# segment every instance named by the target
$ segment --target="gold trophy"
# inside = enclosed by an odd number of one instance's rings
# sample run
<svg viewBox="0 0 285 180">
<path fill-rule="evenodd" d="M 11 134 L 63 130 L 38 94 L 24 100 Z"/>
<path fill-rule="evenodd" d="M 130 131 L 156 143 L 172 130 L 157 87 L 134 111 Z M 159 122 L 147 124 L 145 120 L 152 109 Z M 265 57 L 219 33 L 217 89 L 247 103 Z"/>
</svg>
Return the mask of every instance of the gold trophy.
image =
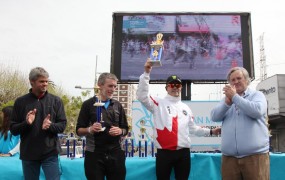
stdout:
<svg viewBox="0 0 285 180">
<path fill-rule="evenodd" d="M 125 140 L 125 151 L 126 157 L 133 157 L 134 155 L 134 140 L 133 136 L 132 127 L 133 126 L 129 125 L 128 124 L 129 130 L 128 134 Z"/>
<path fill-rule="evenodd" d="M 103 122 L 102 107 L 103 107 L 105 103 L 104 104 L 101 100 L 101 96 L 100 87 L 98 87 L 97 84 L 94 88 L 94 92 L 97 98 L 96 97 L 96 102 L 92 105 L 95 106 L 96 106 L 96 111 L 97 117 L 96 122 L 97 122 L 101 123 L 102 127 L 101 131 L 104 131 L 105 129 L 105 127 L 103 127 L 104 120 Z"/>
<path fill-rule="evenodd" d="M 152 67 L 158 67 L 162 66 L 161 62 L 161 58 L 163 49 L 163 43 L 164 41 L 162 39 L 163 35 L 162 33 L 158 33 L 156 36 L 156 41 L 154 41 L 150 44 L 151 48 L 150 57 L 148 59 L 149 62 L 151 63 Z"/>
<path fill-rule="evenodd" d="M 144 127 L 145 125 L 145 121 L 143 120 L 141 120 L 140 123 L 141 126 L 140 131 L 141 132 L 139 140 L 139 157 L 147 157 L 147 144 L 146 133 L 145 135 L 146 131 L 146 128 Z"/>
</svg>

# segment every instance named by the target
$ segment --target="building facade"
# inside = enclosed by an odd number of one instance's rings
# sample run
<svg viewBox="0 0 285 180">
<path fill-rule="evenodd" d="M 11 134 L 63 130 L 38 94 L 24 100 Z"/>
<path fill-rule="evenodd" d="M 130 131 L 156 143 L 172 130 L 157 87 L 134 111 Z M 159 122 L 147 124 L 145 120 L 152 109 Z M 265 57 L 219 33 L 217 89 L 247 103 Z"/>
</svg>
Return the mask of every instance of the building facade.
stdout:
<svg viewBox="0 0 285 180">
<path fill-rule="evenodd" d="M 130 118 L 132 114 L 132 103 L 136 98 L 136 88 L 134 84 L 118 84 L 118 85 L 117 89 L 113 95 L 113 99 L 115 99 L 119 101 L 121 103 L 125 110 L 126 113 Z"/>
<path fill-rule="evenodd" d="M 266 79 L 262 81 L 257 85 L 256 89 L 263 92 L 267 100 L 268 106 L 268 117 L 270 126 L 269 127 L 271 134 L 272 135 L 270 139 L 271 151 L 276 152 L 285 152 L 285 97 L 285 74 L 277 74 L 273 76 Z"/>
</svg>

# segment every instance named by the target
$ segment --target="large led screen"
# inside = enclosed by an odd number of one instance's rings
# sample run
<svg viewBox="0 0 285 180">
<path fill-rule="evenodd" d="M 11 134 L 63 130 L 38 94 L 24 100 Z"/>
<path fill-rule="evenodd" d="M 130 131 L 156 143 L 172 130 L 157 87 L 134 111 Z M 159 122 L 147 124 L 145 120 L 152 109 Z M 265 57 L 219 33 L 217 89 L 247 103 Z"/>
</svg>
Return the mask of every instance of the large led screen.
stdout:
<svg viewBox="0 0 285 180">
<path fill-rule="evenodd" d="M 169 75 L 175 74 L 181 77 L 185 81 L 190 81 L 196 83 L 203 82 L 222 82 L 226 81 L 226 75 L 229 69 L 236 66 L 241 66 L 247 68 L 252 79 L 254 74 L 253 66 L 252 43 L 250 17 L 250 13 L 113 13 L 113 20 L 112 50 L 111 67 L 111 72 L 117 75 L 120 82 L 129 83 L 136 83 L 143 72 L 145 63 L 151 52 L 150 45 L 155 40 L 158 33 L 163 33 L 163 51 L 161 61 L 162 66 L 153 68 L 151 75 L 151 82 L 156 83 L 164 82 Z"/>
</svg>

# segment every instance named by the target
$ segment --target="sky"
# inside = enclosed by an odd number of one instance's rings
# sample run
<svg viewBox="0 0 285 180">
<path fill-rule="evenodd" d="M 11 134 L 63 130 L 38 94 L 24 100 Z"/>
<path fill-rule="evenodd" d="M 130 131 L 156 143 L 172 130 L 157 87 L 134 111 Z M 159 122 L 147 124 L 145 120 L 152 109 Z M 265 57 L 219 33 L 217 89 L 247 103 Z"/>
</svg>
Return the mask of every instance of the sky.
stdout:
<svg viewBox="0 0 285 180">
<path fill-rule="evenodd" d="M 105 0 L 100 2 L 93 0 L 0 0 L 0 65 L 6 67 L 15 68 L 26 74 L 34 67 L 41 66 L 45 68 L 50 74 L 50 78 L 56 85 L 60 86 L 69 94 L 73 96 L 77 96 L 81 94 L 81 90 L 75 88 L 76 84 L 85 87 L 93 87 L 95 78 L 96 57 L 98 59 L 97 64 L 97 72 L 110 72 L 112 29 L 112 16 L 113 12 L 251 12 L 251 17 L 253 49 L 254 53 L 255 79 L 251 84 L 252 89 L 260 82 L 260 37 L 263 35 L 266 59 L 267 77 L 277 74 L 284 74 L 285 64 L 285 55 L 284 46 L 285 38 L 284 34 L 285 30 L 285 25 L 283 21 L 284 13 L 283 5 L 281 0 L 270 1 L 266 0 L 183 0 L 176 1 L 170 0 L 123 0 L 119 1 L 113 0 Z M 192 100 L 217 100 L 221 98 L 222 94 L 221 90 L 224 85 L 201 85 L 193 84 L 191 90 L 192 95 Z M 152 85 L 150 93 L 160 96 L 166 95 L 165 89 L 158 85 Z"/>
</svg>

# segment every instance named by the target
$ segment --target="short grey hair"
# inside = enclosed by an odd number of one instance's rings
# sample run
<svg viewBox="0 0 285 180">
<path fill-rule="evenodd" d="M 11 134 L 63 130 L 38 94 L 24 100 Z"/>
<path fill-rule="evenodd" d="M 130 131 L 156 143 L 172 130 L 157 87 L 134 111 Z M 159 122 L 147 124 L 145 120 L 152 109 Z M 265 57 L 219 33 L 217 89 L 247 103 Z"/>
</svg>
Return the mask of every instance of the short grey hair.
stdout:
<svg viewBox="0 0 285 180">
<path fill-rule="evenodd" d="M 234 67 L 230 69 L 227 75 L 227 81 L 230 82 L 230 78 L 231 74 L 235 72 L 236 71 L 241 71 L 243 75 L 247 82 L 247 85 L 249 85 L 251 81 L 251 79 L 250 79 L 248 71 L 244 68 L 242 67 Z"/>
<path fill-rule="evenodd" d="M 29 74 L 29 79 L 30 81 L 34 81 L 38 79 L 40 77 L 42 77 L 49 78 L 49 74 L 44 68 L 40 67 L 36 67 L 32 69 L 31 70 Z"/>
<path fill-rule="evenodd" d="M 106 73 L 103 73 L 99 76 L 98 81 L 98 85 L 104 85 L 107 78 L 108 79 L 112 79 L 116 81 L 118 81 L 118 79 L 115 74 L 104 72 Z"/>
</svg>

